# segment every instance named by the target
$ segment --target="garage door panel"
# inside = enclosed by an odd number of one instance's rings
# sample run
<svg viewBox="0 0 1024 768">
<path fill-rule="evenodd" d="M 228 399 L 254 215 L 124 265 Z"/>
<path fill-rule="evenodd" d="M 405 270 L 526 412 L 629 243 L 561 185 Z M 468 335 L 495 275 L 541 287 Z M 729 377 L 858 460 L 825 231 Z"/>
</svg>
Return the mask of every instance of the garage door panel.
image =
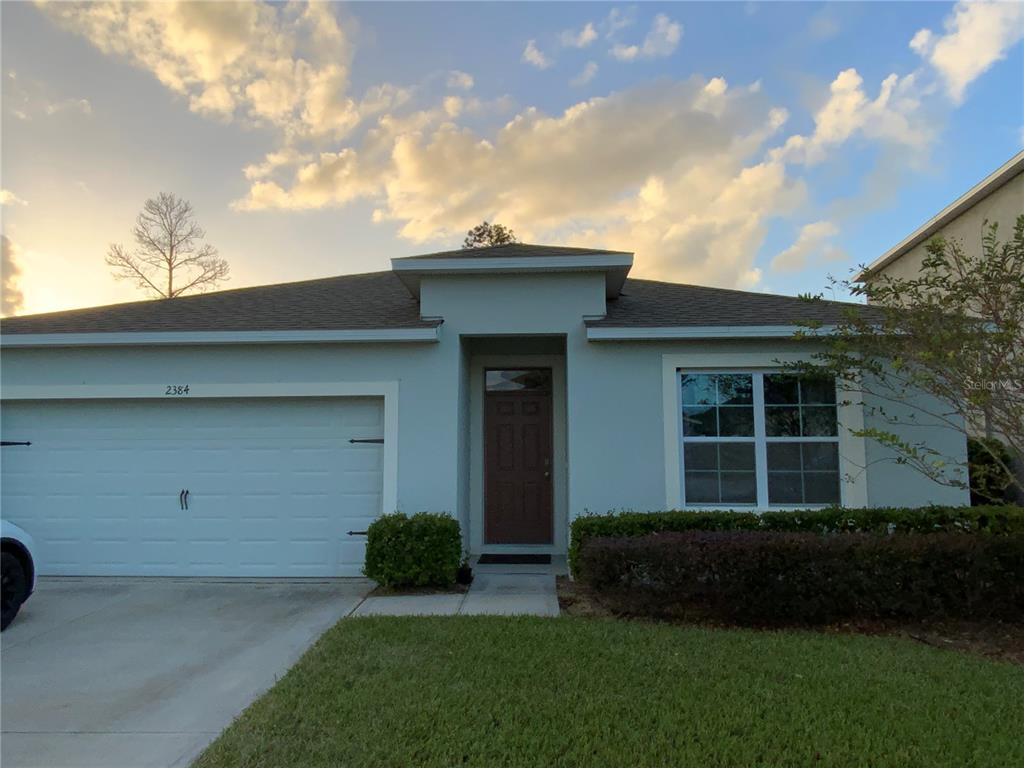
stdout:
<svg viewBox="0 0 1024 768">
<path fill-rule="evenodd" d="M 380 398 L 142 401 L 63 401 L 3 404 L 3 438 L 32 440 L 31 448 L 3 449 L 3 516 L 26 528 L 38 540 L 41 573 L 115 575 L 329 576 L 358 574 L 363 560 L 364 542 L 349 540 L 344 531 L 363 530 L 381 512 L 383 451 L 379 444 L 351 444 L 350 439 L 382 436 L 383 408 Z M 181 509 L 179 493 L 189 488 L 188 509 Z"/>
</svg>

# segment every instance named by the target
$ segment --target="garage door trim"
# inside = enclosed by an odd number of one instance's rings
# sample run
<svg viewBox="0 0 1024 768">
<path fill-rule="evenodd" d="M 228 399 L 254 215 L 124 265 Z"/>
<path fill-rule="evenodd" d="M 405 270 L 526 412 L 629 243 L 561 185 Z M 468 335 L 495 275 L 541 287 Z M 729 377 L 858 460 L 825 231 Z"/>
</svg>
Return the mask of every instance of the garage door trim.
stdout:
<svg viewBox="0 0 1024 768">
<path fill-rule="evenodd" d="M 40 386 L 10 385 L 3 387 L 2 400 L 147 399 L 196 399 L 229 398 L 354 397 L 359 396 L 382 397 L 384 402 L 384 424 L 382 510 L 385 514 L 397 510 L 398 466 L 398 401 L 399 383 L 395 381 L 375 382 L 254 382 L 220 383 L 169 382 L 120 385 L 109 384 Z M 190 392 L 186 395 L 167 395 L 168 387 L 186 385 Z"/>
</svg>

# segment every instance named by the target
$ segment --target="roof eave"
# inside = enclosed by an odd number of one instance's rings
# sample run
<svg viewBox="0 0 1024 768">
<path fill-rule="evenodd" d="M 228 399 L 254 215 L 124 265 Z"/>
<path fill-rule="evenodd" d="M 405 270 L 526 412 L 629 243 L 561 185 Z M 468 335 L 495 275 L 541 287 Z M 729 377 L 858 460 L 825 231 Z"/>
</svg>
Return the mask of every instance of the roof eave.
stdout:
<svg viewBox="0 0 1024 768">
<path fill-rule="evenodd" d="M 586 328 L 588 341 L 658 341 L 748 338 L 768 338 L 783 339 L 795 337 L 798 333 L 810 336 L 831 334 L 835 329 L 835 325 L 828 325 L 813 329 L 804 326 L 794 325 L 724 326 L 660 326 L 656 327 L 591 325 Z"/>
<path fill-rule="evenodd" d="M 1021 151 L 1007 162 L 937 214 L 903 240 L 858 273 L 854 278 L 854 282 L 861 282 L 893 263 L 913 248 L 930 238 L 949 223 L 1024 172 L 1024 151 Z"/>
<path fill-rule="evenodd" d="M 187 331 L 64 333 L 21 333 L 0 335 L 0 348 L 77 347 L 197 345 L 270 344 L 391 343 L 431 343 L 439 341 L 441 323 L 428 327 L 321 330 L 233 331 Z"/>
<path fill-rule="evenodd" d="M 421 277 L 425 276 L 452 275 L 525 274 L 579 272 L 604 272 L 606 285 L 606 296 L 610 298 L 618 295 L 633 264 L 633 255 L 629 253 L 594 253 L 568 256 L 495 257 L 473 258 L 469 257 L 449 258 L 438 258 L 392 259 L 392 270 L 414 297 L 419 298 Z"/>
</svg>

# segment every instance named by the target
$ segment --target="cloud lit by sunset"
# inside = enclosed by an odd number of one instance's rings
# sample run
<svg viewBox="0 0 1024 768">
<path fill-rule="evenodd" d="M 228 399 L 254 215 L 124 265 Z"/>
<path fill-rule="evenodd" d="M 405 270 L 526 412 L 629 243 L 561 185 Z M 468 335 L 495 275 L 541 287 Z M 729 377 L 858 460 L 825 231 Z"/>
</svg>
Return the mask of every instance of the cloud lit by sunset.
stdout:
<svg viewBox="0 0 1024 768">
<path fill-rule="evenodd" d="M 143 200 L 165 190 L 190 200 L 209 239 L 232 264 L 230 288 L 386 268 L 390 257 L 457 246 L 466 230 L 484 219 L 510 225 L 524 241 L 636 251 L 634 276 L 785 293 L 822 290 L 828 273 L 841 274 L 874 258 L 1021 148 L 1024 6 L 1018 3 L 838 4 L 519 5 L 180 3 L 16 3 L 3 8 L 2 164 L 4 314 L 38 312 L 141 298 L 131 285 L 114 282 L 103 260 L 109 243 L 125 240 Z"/>
</svg>

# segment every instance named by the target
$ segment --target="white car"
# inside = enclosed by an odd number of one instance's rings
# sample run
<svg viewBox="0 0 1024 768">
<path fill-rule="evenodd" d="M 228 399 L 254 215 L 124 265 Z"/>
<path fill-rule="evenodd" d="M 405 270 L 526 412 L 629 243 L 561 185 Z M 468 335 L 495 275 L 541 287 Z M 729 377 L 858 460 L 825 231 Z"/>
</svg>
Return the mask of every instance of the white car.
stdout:
<svg viewBox="0 0 1024 768">
<path fill-rule="evenodd" d="M 35 565 L 33 557 L 34 543 L 30 535 L 12 523 L 0 520 L 0 588 L 0 603 L 2 603 L 2 617 L 0 617 L 0 631 L 5 630 L 17 614 L 21 606 L 32 593 L 35 587 Z"/>
</svg>

